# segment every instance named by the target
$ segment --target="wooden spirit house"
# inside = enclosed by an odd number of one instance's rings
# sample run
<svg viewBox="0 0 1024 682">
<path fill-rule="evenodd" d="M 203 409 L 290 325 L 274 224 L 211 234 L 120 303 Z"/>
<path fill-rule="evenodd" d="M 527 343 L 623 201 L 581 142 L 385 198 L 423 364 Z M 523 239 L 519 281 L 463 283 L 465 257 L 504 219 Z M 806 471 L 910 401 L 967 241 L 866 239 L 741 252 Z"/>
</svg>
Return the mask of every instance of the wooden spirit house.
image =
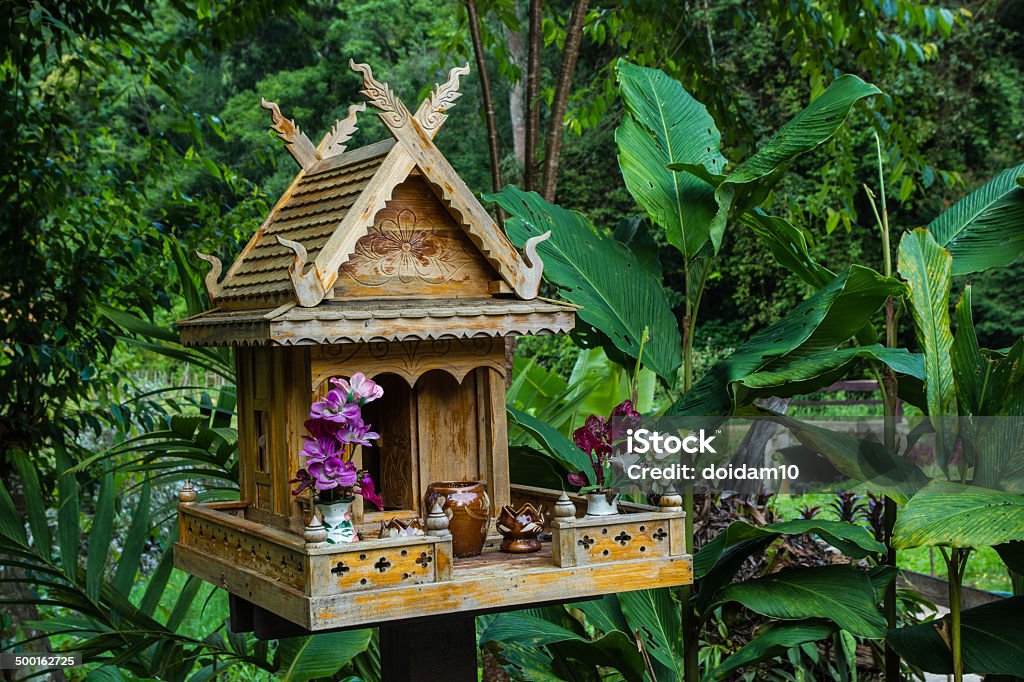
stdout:
<svg viewBox="0 0 1024 682">
<path fill-rule="evenodd" d="M 178 322 L 182 342 L 189 346 L 226 345 L 236 348 L 241 502 L 200 504 L 187 486 L 180 496 L 176 566 L 231 592 L 234 628 L 251 628 L 274 619 L 311 631 L 371 625 L 442 614 L 471 613 L 589 597 L 611 592 L 689 583 L 691 575 L 678 499 L 664 498 L 662 508 L 622 505 L 623 513 L 608 520 L 583 520 L 583 502 L 555 504 L 561 492 L 510 485 L 505 406 L 505 336 L 570 332 L 574 324 L 574 307 L 536 297 L 543 267 L 533 238 L 518 252 L 433 143 L 468 68 L 458 68 L 412 112 L 363 64 L 350 64 L 362 77 L 365 95 L 390 133 L 390 138 L 355 150 L 345 149 L 365 104 L 352 106 L 316 146 L 273 103 L 261 103 L 301 170 L 223 278 L 219 260 L 202 255 L 212 266 L 206 284 L 214 309 Z M 327 545 L 308 496 L 292 496 L 290 481 L 298 469 L 310 404 L 325 393 L 330 377 L 350 377 L 360 371 L 384 387 L 384 398 L 366 406 L 365 416 L 382 438 L 356 455 L 378 484 L 386 510 L 352 509 L 363 541 Z M 481 556 L 455 560 L 445 518 L 427 519 L 429 535 L 377 539 L 381 520 L 427 518 L 423 495 L 431 481 L 485 480 L 495 516 L 503 504 L 533 502 L 556 512 L 550 520 L 551 541 L 531 555 L 505 555 L 491 538 Z"/>
</svg>

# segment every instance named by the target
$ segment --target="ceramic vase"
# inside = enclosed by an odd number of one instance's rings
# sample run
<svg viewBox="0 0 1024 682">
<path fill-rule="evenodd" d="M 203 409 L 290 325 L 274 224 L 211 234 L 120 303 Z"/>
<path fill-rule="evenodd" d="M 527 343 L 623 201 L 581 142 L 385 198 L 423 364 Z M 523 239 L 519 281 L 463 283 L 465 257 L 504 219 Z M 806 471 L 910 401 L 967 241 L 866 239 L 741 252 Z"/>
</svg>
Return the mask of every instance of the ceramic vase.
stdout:
<svg viewBox="0 0 1024 682">
<path fill-rule="evenodd" d="M 496 528 L 503 538 L 500 548 L 503 552 L 516 553 L 528 553 L 541 550 L 541 544 L 538 538 L 544 530 L 545 516 L 543 506 L 538 511 L 530 502 L 517 509 L 509 505 L 503 506 L 501 512 L 496 520 Z"/>
<path fill-rule="evenodd" d="M 425 509 L 432 509 L 435 501 L 441 500 L 443 509 L 449 520 L 448 529 L 452 536 L 453 552 L 455 557 L 462 558 L 480 555 L 489 529 L 491 517 L 491 506 L 486 487 L 486 483 L 481 481 L 448 481 L 429 483 L 425 497 Z"/>
<path fill-rule="evenodd" d="M 316 505 L 323 518 L 323 523 L 328 535 L 327 542 L 331 544 L 354 542 L 357 537 L 351 514 L 351 506 L 355 499 L 350 497 L 336 500 L 318 500 Z"/>
<path fill-rule="evenodd" d="M 604 492 L 591 492 L 586 495 L 587 499 L 587 510 L 586 517 L 590 518 L 611 516 L 619 513 L 618 508 L 619 494 L 617 493 L 610 497 Z"/>
</svg>

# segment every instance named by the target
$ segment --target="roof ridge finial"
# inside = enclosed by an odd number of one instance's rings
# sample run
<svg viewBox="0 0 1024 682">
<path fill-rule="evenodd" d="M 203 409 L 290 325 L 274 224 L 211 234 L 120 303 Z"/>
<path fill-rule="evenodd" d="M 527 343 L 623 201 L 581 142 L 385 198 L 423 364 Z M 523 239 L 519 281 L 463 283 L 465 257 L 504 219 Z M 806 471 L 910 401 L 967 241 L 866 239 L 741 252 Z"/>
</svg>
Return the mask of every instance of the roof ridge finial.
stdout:
<svg viewBox="0 0 1024 682">
<path fill-rule="evenodd" d="M 351 58 L 348 64 L 352 70 L 362 74 L 363 91 L 361 91 L 369 103 L 381 111 L 380 115 L 385 122 L 394 127 L 401 127 L 407 122 L 409 113 L 395 95 L 388 84 L 377 81 L 373 76 L 371 67 L 365 63 L 357 63 Z"/>
<path fill-rule="evenodd" d="M 215 300 L 220 294 L 222 290 L 222 284 L 218 282 L 223 268 L 221 260 L 215 256 L 205 254 L 197 250 L 195 253 L 197 257 L 209 263 L 211 267 L 204 279 L 204 283 L 209 299 L 210 305 L 213 305 Z"/>
<path fill-rule="evenodd" d="M 308 138 L 295 123 L 294 120 L 286 118 L 281 112 L 279 105 L 274 102 L 270 102 L 261 97 L 260 107 L 271 111 L 272 124 L 271 128 L 278 133 L 279 137 L 287 143 L 287 150 L 305 171 L 310 169 L 320 158 L 319 153 Z"/>
<path fill-rule="evenodd" d="M 357 130 L 357 114 L 365 110 L 366 103 L 360 103 L 349 106 L 346 118 L 336 120 L 330 131 L 326 134 L 318 146 L 317 150 L 321 158 L 326 158 L 339 155 L 344 152 L 346 148 L 345 143 L 349 141 Z"/>
<path fill-rule="evenodd" d="M 433 130 L 441 126 L 447 117 L 446 112 L 462 94 L 459 90 L 460 84 L 460 76 L 465 76 L 469 74 L 470 70 L 468 63 L 463 66 L 455 67 L 450 70 L 447 81 L 443 84 L 435 84 L 427 102 L 417 112 L 417 119 L 422 127 L 428 130 Z"/>
</svg>

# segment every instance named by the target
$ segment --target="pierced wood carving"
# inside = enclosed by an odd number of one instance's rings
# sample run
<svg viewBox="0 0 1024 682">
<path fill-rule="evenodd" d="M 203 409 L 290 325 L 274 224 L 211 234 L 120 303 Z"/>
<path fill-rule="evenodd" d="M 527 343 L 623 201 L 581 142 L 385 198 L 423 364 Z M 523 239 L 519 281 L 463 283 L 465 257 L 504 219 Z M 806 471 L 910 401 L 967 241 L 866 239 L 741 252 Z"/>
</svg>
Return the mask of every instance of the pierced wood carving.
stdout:
<svg viewBox="0 0 1024 682">
<path fill-rule="evenodd" d="M 184 524 L 182 543 L 208 555 L 221 558 L 236 566 L 254 571 L 298 590 L 304 590 L 306 585 L 304 573 L 304 559 L 301 553 L 252 536 L 237 529 L 210 520 L 182 516 L 178 522 Z"/>
<path fill-rule="evenodd" d="M 287 143 L 287 149 L 303 170 L 309 170 L 320 158 L 319 153 L 305 134 L 299 128 L 294 121 L 283 116 L 278 105 L 261 97 L 260 107 L 271 111 L 272 129 L 278 133 L 279 137 Z"/>
<path fill-rule="evenodd" d="M 217 257 L 201 253 L 197 250 L 195 255 L 199 258 L 210 263 L 211 268 L 204 279 L 204 283 L 211 305 L 222 291 L 222 285 L 218 282 L 223 268 L 222 262 Z"/>
<path fill-rule="evenodd" d="M 357 542 L 351 551 L 324 556 L 317 562 L 318 570 L 323 572 L 314 578 L 315 582 L 326 587 L 320 594 L 337 594 L 395 586 L 427 583 L 435 581 L 434 545 L 430 543 L 414 544 L 392 548 L 361 549 Z"/>
<path fill-rule="evenodd" d="M 362 75 L 363 88 L 362 93 L 373 106 L 380 110 L 380 117 L 390 126 L 402 127 L 409 120 L 409 112 L 395 95 L 388 84 L 377 81 L 373 76 L 371 67 L 364 63 L 357 63 L 350 58 L 349 66 L 352 70 Z"/>
<path fill-rule="evenodd" d="M 435 85 L 429 98 L 426 109 L 422 107 L 417 112 L 416 117 L 423 128 L 433 131 L 439 128 L 447 118 L 446 112 L 462 94 L 459 90 L 459 77 L 468 75 L 470 70 L 468 64 L 461 67 L 456 67 L 450 70 L 447 83 Z"/>
<path fill-rule="evenodd" d="M 398 375 L 413 385 L 420 376 L 433 369 L 443 370 L 461 382 L 467 373 L 478 367 L 490 367 L 504 376 L 504 342 L 491 336 L 463 339 L 417 340 L 401 342 L 364 342 L 353 344 L 318 346 L 311 349 L 312 384 L 314 389 L 330 377 L 347 376 L 358 370 L 369 376 L 390 373 Z"/>
<path fill-rule="evenodd" d="M 345 151 L 347 143 L 357 130 L 357 114 L 365 110 L 366 106 L 363 102 L 349 106 L 347 116 L 343 119 L 339 119 L 325 136 L 318 146 L 317 150 L 322 159 L 339 155 Z"/>
</svg>

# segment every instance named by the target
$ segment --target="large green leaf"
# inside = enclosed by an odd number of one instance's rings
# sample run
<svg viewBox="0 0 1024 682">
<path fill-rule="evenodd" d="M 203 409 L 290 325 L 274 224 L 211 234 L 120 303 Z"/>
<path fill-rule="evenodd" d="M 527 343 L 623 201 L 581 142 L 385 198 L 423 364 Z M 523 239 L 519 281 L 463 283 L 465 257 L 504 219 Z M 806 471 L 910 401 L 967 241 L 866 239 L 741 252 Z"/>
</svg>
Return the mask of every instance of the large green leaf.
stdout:
<svg viewBox="0 0 1024 682">
<path fill-rule="evenodd" d="M 678 82 L 659 70 L 638 66 L 620 59 L 615 68 L 626 113 L 615 134 L 620 168 L 627 188 L 632 196 L 665 231 L 669 242 L 681 251 L 688 260 L 693 259 L 710 237 L 717 251 L 723 233 L 710 234 L 711 223 L 716 211 L 714 188 L 694 175 L 673 172 L 666 166 L 676 163 L 697 164 L 715 173 L 721 172 L 726 162 L 719 150 L 720 134 L 705 106 L 693 98 Z"/>
<path fill-rule="evenodd" d="M 824 457 L 843 475 L 863 485 L 865 489 L 891 497 L 902 504 L 928 483 L 929 477 L 908 458 L 893 454 L 880 443 L 811 424 L 783 415 L 758 411 L 756 415 L 776 422 L 787 428 L 800 443 Z"/>
<path fill-rule="evenodd" d="M 580 306 L 579 317 L 608 336 L 619 350 L 634 358 L 638 355 L 644 330 L 649 330 L 649 339 L 644 347 L 643 363 L 670 385 L 674 385 L 681 360 L 681 335 L 664 290 L 652 273 L 638 263 L 635 256 L 621 243 L 598 232 L 583 215 L 545 202 L 535 192 L 525 193 L 511 186 L 486 198 L 496 202 L 511 216 L 505 226 L 511 240 L 521 247 L 528 238 L 551 231 L 552 237 L 538 245 L 538 253 L 543 260 L 545 277 L 559 288 L 566 299 Z"/>
<path fill-rule="evenodd" d="M 278 680 L 299 682 L 332 676 L 346 663 L 367 648 L 372 633 L 371 629 L 362 629 L 305 636 L 278 640 L 278 659 L 279 667 L 274 677 Z"/>
<path fill-rule="evenodd" d="M 591 640 L 547 619 L 523 612 L 497 614 L 480 637 L 480 645 L 491 641 L 512 644 L 531 649 L 543 647 L 553 647 L 568 656 L 591 664 L 612 667 L 619 671 L 628 680 L 643 681 L 645 666 L 634 641 L 625 633 L 617 630 L 611 631 Z"/>
<path fill-rule="evenodd" d="M 787 220 L 781 217 L 765 215 L 759 208 L 742 214 L 741 220 L 769 249 L 778 263 L 801 278 L 805 283 L 815 288 L 823 287 L 835 277 L 835 273 L 816 262 L 810 254 L 807 235 Z"/>
<path fill-rule="evenodd" d="M 546 454 L 557 461 L 564 467 L 566 472 L 591 471 L 591 463 L 588 455 L 578 448 L 572 441 L 548 424 L 531 415 L 507 406 L 507 412 L 509 419 L 509 424 L 521 428 L 536 440 Z"/>
<path fill-rule="evenodd" d="M 764 371 L 833 350 L 858 332 L 889 296 L 901 296 L 905 286 L 892 278 L 887 278 L 868 268 L 852 266 L 776 322 L 753 336 L 734 353 L 717 364 L 669 409 L 669 414 L 695 416 L 725 414 L 733 408 L 732 384 L 755 372 Z"/>
<path fill-rule="evenodd" d="M 875 639 L 883 637 L 885 633 L 885 620 L 875 606 L 875 592 L 867 573 L 849 565 L 834 565 L 821 567 L 788 569 L 749 581 L 728 586 L 719 592 L 716 603 L 737 602 L 762 615 L 783 620 L 803 620 L 809 618 L 821 618 L 830 620 L 855 635 Z"/>
<path fill-rule="evenodd" d="M 63 447 L 56 447 L 56 461 L 58 470 L 64 472 L 59 478 L 57 484 L 58 491 L 57 530 L 59 550 L 62 568 L 66 576 L 73 579 L 78 574 L 78 562 L 80 546 L 80 512 L 78 496 L 79 492 L 78 483 L 74 476 L 68 472 L 71 466 L 71 460 Z"/>
<path fill-rule="evenodd" d="M 639 631 L 646 650 L 652 659 L 664 669 L 659 676 L 677 680 L 681 675 L 678 665 L 681 655 L 681 625 L 679 604 L 673 599 L 671 591 L 667 588 L 661 588 L 626 592 L 617 595 L 624 615 L 633 631 Z"/>
<path fill-rule="evenodd" d="M 150 534 L 150 509 L 151 484 L 148 479 L 142 487 L 138 504 L 132 517 L 132 521 L 125 540 L 121 555 L 118 560 L 115 575 L 112 581 L 114 588 L 127 595 L 129 593 L 139 567 L 139 562 Z"/>
<path fill-rule="evenodd" d="M 898 270 L 909 286 L 906 299 L 913 318 L 917 338 L 925 358 L 925 383 L 928 411 L 931 416 L 955 414 L 954 383 L 950 355 L 953 342 L 949 314 L 949 299 L 951 283 L 952 256 L 938 244 L 927 230 L 919 228 L 904 235 L 899 246 Z"/>
<path fill-rule="evenodd" d="M 703 682 L 713 682 L 729 678 L 732 673 L 741 668 L 782 655 L 786 650 L 807 643 L 819 641 L 832 635 L 836 630 L 836 626 L 829 622 L 809 620 L 804 622 L 771 624 L 760 632 L 757 636 L 714 668 L 708 671 L 703 678 Z"/>
<path fill-rule="evenodd" d="M 961 616 L 961 628 L 963 659 L 964 673 L 1021 675 L 1024 658 L 1024 630 L 1021 626 L 1021 615 L 1024 611 L 1024 596 L 1000 600 L 962 611 Z M 942 635 L 948 636 L 951 618 L 947 615 L 939 620 L 889 631 L 887 640 L 906 662 L 927 672 L 938 674 L 951 674 L 953 665 L 951 651 Z"/>
<path fill-rule="evenodd" d="M 793 359 L 784 359 L 767 369 L 747 375 L 733 384 L 734 405 L 749 404 L 757 398 L 772 396 L 783 398 L 808 393 L 830 385 L 845 376 L 857 359 L 874 359 L 887 365 L 898 373 L 924 379 L 923 356 L 911 353 L 905 349 L 892 349 L 876 344 L 869 346 L 850 347 Z"/>
<path fill-rule="evenodd" d="M 1024 186 L 1019 182 L 1024 173 L 1024 164 L 1002 172 L 980 188 L 962 199 L 940 215 L 927 226 L 939 244 L 947 248 L 953 257 L 953 275 L 963 275 L 1013 263 L 1024 253 Z"/>
<path fill-rule="evenodd" d="M 795 158 L 813 149 L 831 137 L 844 122 L 852 106 L 860 99 L 882 93 L 878 88 L 851 74 L 846 74 L 833 81 L 823 93 L 775 134 L 752 156 L 748 158 L 717 184 L 716 197 L 719 208 L 712 224 L 712 233 L 723 230 L 730 213 L 741 214 L 762 202 Z M 716 179 L 706 169 L 690 164 L 672 164 L 672 168 L 689 173 L 714 184 Z"/>
<path fill-rule="evenodd" d="M 93 600 L 98 600 L 102 583 L 103 575 L 110 547 L 109 541 L 112 536 L 114 517 L 114 509 L 116 492 L 113 474 L 107 471 L 102 478 L 89 542 L 86 563 L 86 592 Z"/>
<path fill-rule="evenodd" d="M 48 555 L 51 549 L 51 538 L 46 513 L 45 497 L 41 488 L 35 466 L 23 451 L 15 451 L 13 458 L 23 489 L 26 502 L 26 515 L 32 534 L 33 543 L 37 553 Z"/>
<path fill-rule="evenodd" d="M 694 578 L 703 579 L 716 567 L 727 550 L 752 538 L 768 537 L 772 539 L 785 535 L 815 534 L 851 558 L 862 559 L 873 553 L 885 552 L 885 546 L 874 538 L 870 532 L 862 526 L 840 521 L 812 519 L 798 519 L 764 526 L 755 526 L 742 521 L 735 521 L 701 548 L 694 557 Z"/>
<path fill-rule="evenodd" d="M 893 546 L 899 550 L 923 546 L 948 546 L 962 548 L 992 546 L 1016 540 L 1024 540 L 1024 496 L 999 492 L 978 487 L 937 480 L 917 493 L 902 509 L 894 528 Z"/>
<path fill-rule="evenodd" d="M 801 519 L 764 526 L 754 526 L 741 521 L 735 521 L 701 548 L 694 557 L 694 577 L 700 582 L 695 604 L 702 613 L 714 602 L 717 592 L 729 583 L 749 556 L 765 549 L 771 542 L 784 535 L 815 534 L 850 557 L 860 559 L 874 553 L 884 552 L 885 548 L 863 527 L 839 521 Z"/>
</svg>

